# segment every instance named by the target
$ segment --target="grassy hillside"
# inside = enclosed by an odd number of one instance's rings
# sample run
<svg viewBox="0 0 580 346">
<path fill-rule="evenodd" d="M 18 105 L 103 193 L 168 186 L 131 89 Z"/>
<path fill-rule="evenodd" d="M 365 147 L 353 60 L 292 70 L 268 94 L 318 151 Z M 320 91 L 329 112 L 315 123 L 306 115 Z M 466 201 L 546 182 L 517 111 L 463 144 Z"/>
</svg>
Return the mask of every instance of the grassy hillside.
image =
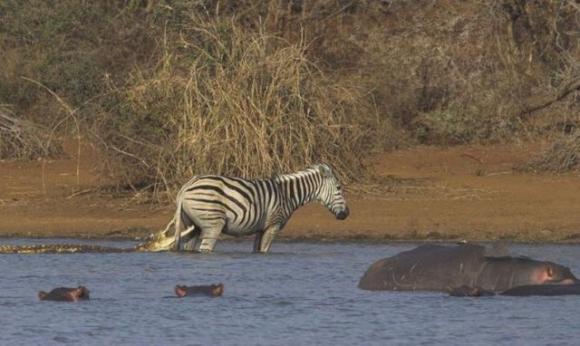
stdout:
<svg viewBox="0 0 580 346">
<path fill-rule="evenodd" d="M 364 159 L 369 153 L 418 143 L 445 144 L 500 141 L 573 132 L 579 120 L 580 52 L 578 37 L 580 10 L 575 1 L 412 1 L 282 0 L 254 1 L 216 0 L 168 0 L 82 1 L 5 0 L 0 3 L 0 104 L 6 119 L 31 126 L 7 127 L 0 121 L 0 153 L 3 158 L 31 158 L 59 153 L 59 138 L 75 135 L 100 146 L 106 161 L 105 170 L 120 184 L 166 188 L 197 174 L 207 172 L 260 177 L 322 160 L 335 165 L 346 179 L 365 179 Z M 24 130 L 27 145 L 14 145 L 16 136 Z"/>
</svg>

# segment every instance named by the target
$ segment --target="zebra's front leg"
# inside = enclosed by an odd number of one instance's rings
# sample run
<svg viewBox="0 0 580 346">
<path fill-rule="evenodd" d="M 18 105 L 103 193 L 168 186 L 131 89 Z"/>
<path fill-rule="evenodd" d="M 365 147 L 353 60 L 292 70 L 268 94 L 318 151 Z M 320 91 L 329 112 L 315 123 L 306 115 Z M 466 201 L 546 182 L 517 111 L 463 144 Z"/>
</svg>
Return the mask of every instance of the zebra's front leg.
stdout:
<svg viewBox="0 0 580 346">
<path fill-rule="evenodd" d="M 254 253 L 266 253 L 270 250 L 272 242 L 278 233 L 280 229 L 280 225 L 272 225 L 267 228 L 263 232 L 259 232 L 256 236 L 254 243 Z"/>
<path fill-rule="evenodd" d="M 194 251 L 200 252 L 204 252 L 208 253 L 213 251 L 216 243 L 225 225 L 225 220 L 217 220 L 213 223 L 203 227 L 194 247 Z"/>
</svg>

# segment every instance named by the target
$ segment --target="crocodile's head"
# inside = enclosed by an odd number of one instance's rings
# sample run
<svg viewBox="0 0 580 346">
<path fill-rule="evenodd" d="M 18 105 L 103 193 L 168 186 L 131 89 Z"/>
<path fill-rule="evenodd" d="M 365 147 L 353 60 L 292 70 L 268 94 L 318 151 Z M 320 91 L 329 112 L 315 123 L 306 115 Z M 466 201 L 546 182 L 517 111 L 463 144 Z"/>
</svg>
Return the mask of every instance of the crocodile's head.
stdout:
<svg viewBox="0 0 580 346">
<path fill-rule="evenodd" d="M 145 242 L 141 243 L 136 246 L 136 250 L 139 251 L 155 252 L 168 251 L 173 248 L 174 240 L 174 235 L 169 236 L 162 232 L 158 232 L 160 233 L 153 234 L 148 237 Z"/>
<path fill-rule="evenodd" d="M 150 235 L 144 242 L 137 245 L 136 248 L 137 251 L 158 252 L 171 250 L 175 241 L 174 232 L 170 232 L 171 223 L 165 230 Z"/>
<path fill-rule="evenodd" d="M 158 252 L 165 251 L 169 251 L 173 250 L 175 242 L 175 232 L 174 221 L 172 220 L 165 229 L 149 236 L 146 241 L 136 246 L 136 251 Z M 181 238 L 180 243 L 184 244 L 192 240 L 196 236 L 195 227 L 191 225 L 190 227 L 182 231 L 180 237 Z"/>
</svg>

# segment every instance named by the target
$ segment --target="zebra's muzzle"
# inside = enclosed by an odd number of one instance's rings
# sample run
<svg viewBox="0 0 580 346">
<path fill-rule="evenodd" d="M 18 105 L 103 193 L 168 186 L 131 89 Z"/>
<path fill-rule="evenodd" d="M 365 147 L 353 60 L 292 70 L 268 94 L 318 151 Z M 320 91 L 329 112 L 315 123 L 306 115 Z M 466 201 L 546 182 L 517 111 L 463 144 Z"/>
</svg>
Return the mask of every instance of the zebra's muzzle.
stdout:
<svg viewBox="0 0 580 346">
<path fill-rule="evenodd" d="M 347 206 L 345 209 L 336 214 L 336 218 L 339 220 L 343 220 L 347 218 L 349 215 L 349 209 Z"/>
</svg>

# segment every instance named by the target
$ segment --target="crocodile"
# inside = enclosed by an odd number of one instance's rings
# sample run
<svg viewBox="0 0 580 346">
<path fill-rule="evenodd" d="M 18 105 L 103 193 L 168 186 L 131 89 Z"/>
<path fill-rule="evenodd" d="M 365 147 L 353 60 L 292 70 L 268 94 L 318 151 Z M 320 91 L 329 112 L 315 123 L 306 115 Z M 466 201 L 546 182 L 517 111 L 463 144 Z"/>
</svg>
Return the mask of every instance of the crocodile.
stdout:
<svg viewBox="0 0 580 346">
<path fill-rule="evenodd" d="M 82 253 L 114 253 L 137 252 L 152 252 L 169 251 L 173 249 L 174 235 L 170 233 L 173 223 L 173 219 L 165 229 L 151 235 L 143 242 L 132 248 L 125 248 L 109 247 L 97 245 L 81 244 L 44 244 L 22 245 L 0 245 L 0 254 L 59 254 Z"/>
<path fill-rule="evenodd" d="M 127 249 L 84 244 L 36 244 L 32 245 L 0 245 L 0 254 L 50 254 L 59 253 L 57 254 L 66 253 L 115 253 L 135 251 L 137 249 Z"/>
</svg>

